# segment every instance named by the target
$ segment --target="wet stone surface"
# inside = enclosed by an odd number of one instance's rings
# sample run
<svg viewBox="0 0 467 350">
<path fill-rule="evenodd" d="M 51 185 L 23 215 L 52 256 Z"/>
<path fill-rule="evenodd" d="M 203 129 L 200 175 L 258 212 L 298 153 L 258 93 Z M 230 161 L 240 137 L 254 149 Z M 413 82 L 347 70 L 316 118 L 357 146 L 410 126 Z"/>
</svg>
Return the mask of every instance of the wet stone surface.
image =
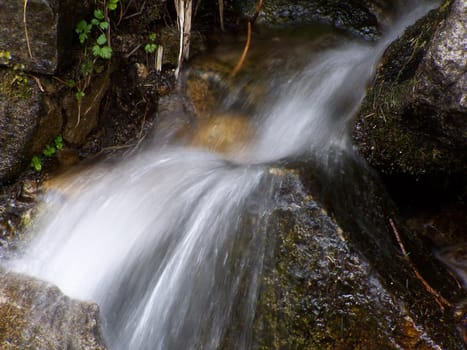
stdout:
<svg viewBox="0 0 467 350">
<path fill-rule="evenodd" d="M 47 283 L 23 275 L 6 272 L 0 268 L 0 330 L 0 348 L 13 350 L 38 349 L 57 350 L 61 349 L 80 350 L 106 350 L 100 332 L 99 309 L 96 304 L 76 301 L 64 296 L 58 288 Z"/>
<path fill-rule="evenodd" d="M 369 251 L 364 252 L 352 240 L 352 234 L 342 229 L 338 224 L 302 186 L 294 174 L 285 172 L 282 176 L 282 184 L 277 196 L 278 207 L 270 213 L 265 229 L 274 251 L 265 264 L 254 328 L 255 349 L 278 349 L 287 346 L 293 349 L 406 349 L 436 349 L 440 348 L 463 349 L 463 343 L 457 332 L 452 310 L 441 310 L 439 306 L 419 282 L 395 250 L 383 260 L 388 259 L 384 263 L 393 267 L 386 271 L 374 267 L 370 261 L 374 260 Z M 408 284 L 408 289 L 402 290 L 402 285 Z"/>
</svg>

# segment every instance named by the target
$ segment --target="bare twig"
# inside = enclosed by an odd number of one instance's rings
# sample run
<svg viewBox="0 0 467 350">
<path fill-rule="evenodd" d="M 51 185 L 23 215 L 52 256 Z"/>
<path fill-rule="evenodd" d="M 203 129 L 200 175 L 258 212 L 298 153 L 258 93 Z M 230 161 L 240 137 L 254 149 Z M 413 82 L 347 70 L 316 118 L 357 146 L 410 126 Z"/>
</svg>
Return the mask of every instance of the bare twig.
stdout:
<svg viewBox="0 0 467 350">
<path fill-rule="evenodd" d="M 77 106 L 78 104 L 78 108 L 77 121 L 74 127 L 76 128 L 80 124 L 81 116 L 81 101 L 78 101 Z"/>
<path fill-rule="evenodd" d="M 138 44 L 132 51 L 125 55 L 126 60 L 127 59 L 135 53 L 142 45 L 143 44 Z"/>
<path fill-rule="evenodd" d="M 38 87 L 41 92 L 45 92 L 45 90 L 39 78 L 35 76 L 31 75 L 31 76 L 35 81 Z"/>
<path fill-rule="evenodd" d="M 452 304 L 448 301 L 429 285 L 428 283 L 421 275 L 413 264 L 403 244 L 397 229 L 392 219 L 389 217 L 389 222 L 391 226 L 397 241 L 405 259 L 414 273 L 417 278 L 422 284 L 427 291 L 434 297 L 436 302 L 440 307 L 443 311 L 447 307 L 452 307 Z"/>
<path fill-rule="evenodd" d="M 240 58 L 237 64 L 233 70 L 230 75 L 230 78 L 232 78 L 236 76 L 236 75 L 240 70 L 244 62 L 248 52 L 250 46 L 251 38 L 251 22 L 248 22 L 248 27 L 247 40 L 244 49 Z"/>
<path fill-rule="evenodd" d="M 263 4 L 263 0 L 259 0 L 256 8 L 254 16 L 250 19 L 250 21 L 253 25 L 254 24 L 258 16 Z"/>
<path fill-rule="evenodd" d="M 233 70 L 230 75 L 231 78 L 235 76 L 238 73 L 242 66 L 247 55 L 250 46 L 251 40 L 251 36 L 252 26 L 256 20 L 258 16 L 263 4 L 263 0 L 259 0 L 256 8 L 255 13 L 248 23 L 248 27 L 247 40 L 243 51 L 239 61 Z"/>
<path fill-rule="evenodd" d="M 145 10 L 145 6 L 146 2 L 144 2 L 141 7 L 139 11 L 127 16 L 125 16 L 126 12 L 126 10 L 125 10 L 123 19 L 126 20 L 139 15 L 143 14 L 144 10 Z M 127 10 L 129 7 L 129 3 L 127 6 Z"/>
<path fill-rule="evenodd" d="M 28 51 L 30 58 L 33 58 L 32 52 L 31 50 L 29 36 L 27 26 L 27 10 L 28 0 L 24 0 L 23 13 L 23 22 L 25 35 Z"/>
</svg>

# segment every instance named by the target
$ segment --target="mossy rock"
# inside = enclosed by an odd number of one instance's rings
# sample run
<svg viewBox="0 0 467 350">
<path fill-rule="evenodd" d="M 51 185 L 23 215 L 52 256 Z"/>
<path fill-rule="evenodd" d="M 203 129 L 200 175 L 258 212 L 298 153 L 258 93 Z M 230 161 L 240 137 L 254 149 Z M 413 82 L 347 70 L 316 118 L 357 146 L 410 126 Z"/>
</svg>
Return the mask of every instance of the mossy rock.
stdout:
<svg viewBox="0 0 467 350">
<path fill-rule="evenodd" d="M 354 128 L 354 139 L 360 151 L 374 168 L 387 175 L 408 175 L 416 178 L 422 176 L 434 176 L 465 175 L 467 171 L 467 110 L 465 86 L 467 80 L 465 69 L 467 62 L 464 52 L 466 29 L 464 22 L 467 13 L 465 1 L 444 1 L 439 9 L 432 11 L 406 30 L 403 36 L 391 44 L 384 54 L 376 74 L 375 80 L 363 103 Z"/>
<path fill-rule="evenodd" d="M 63 121 L 60 109 L 54 99 L 53 93 L 44 92 L 35 81 L 27 77 L 23 72 L 8 68 L 2 68 L 0 72 L 0 143 L 2 147 L 2 156 L 0 160 L 0 186 L 15 179 L 21 171 L 27 167 L 33 155 L 42 153 L 44 146 L 60 133 Z M 47 78 L 42 77 L 45 86 Z"/>
<path fill-rule="evenodd" d="M 17 350 L 34 349 L 106 350 L 100 333 L 99 309 L 96 304 L 75 301 L 63 295 L 58 288 L 47 283 L 25 276 L 0 270 L 0 348 L 5 349 Z"/>
<path fill-rule="evenodd" d="M 324 210 L 318 197 L 311 196 L 303 181 L 308 177 L 302 170 L 294 171 L 277 169 L 272 172 L 280 181 L 276 208 L 270 212 L 265 229 L 272 252 L 264 264 L 253 329 L 254 349 L 407 349 L 463 349 L 463 342 L 457 332 L 452 310 L 440 308 L 436 301 L 415 276 L 413 272 L 390 237 L 392 233 L 384 226 L 379 233 L 365 231 L 364 226 L 369 224 L 360 212 L 360 226 L 349 224 L 352 219 L 347 219 L 339 213 L 334 217 Z M 381 193 L 379 197 L 373 197 L 373 202 L 362 203 L 362 208 L 347 210 L 347 215 L 352 218 L 364 207 L 367 213 L 378 212 L 383 207 L 379 201 L 385 196 Z M 367 188 L 375 186 L 366 178 L 361 180 Z M 420 246 L 412 251 L 414 258 L 424 249 Z M 376 217 L 387 215 L 374 213 L 368 215 Z"/>
</svg>

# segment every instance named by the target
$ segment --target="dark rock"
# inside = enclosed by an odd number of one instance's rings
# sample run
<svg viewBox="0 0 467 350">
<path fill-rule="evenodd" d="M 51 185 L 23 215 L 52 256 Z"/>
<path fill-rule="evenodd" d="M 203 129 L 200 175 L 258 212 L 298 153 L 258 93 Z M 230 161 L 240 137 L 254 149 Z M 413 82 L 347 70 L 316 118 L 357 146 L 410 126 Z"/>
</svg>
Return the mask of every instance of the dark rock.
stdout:
<svg viewBox="0 0 467 350">
<path fill-rule="evenodd" d="M 0 335 L 0 348 L 16 350 L 29 349 L 45 349 L 50 350 L 59 349 L 102 350 L 106 349 L 100 334 L 99 310 L 96 304 L 73 300 L 63 295 L 58 288 L 47 283 L 26 276 L 13 273 L 9 273 L 0 270 Z"/>
<path fill-rule="evenodd" d="M 28 71 L 46 74 L 54 74 L 60 68 L 69 62 L 75 23 L 82 18 L 88 7 L 87 1 L 59 0 L 42 0 L 16 1 L 0 0 L 0 51 L 9 51 L 12 57 L 12 63 L 23 63 Z M 26 3 L 26 12 L 23 10 Z M 26 17 L 26 24 L 23 22 Z"/>
<path fill-rule="evenodd" d="M 378 36 L 380 31 L 380 22 L 383 24 L 388 20 L 384 17 L 390 8 L 386 1 L 368 1 L 350 0 L 346 1 L 328 0 L 295 0 L 291 1 L 285 0 L 276 0 L 272 1 L 264 1 L 262 8 L 258 17 L 258 23 L 262 23 L 271 26 L 310 23 L 315 23 L 317 22 L 330 24 L 340 29 L 344 29 L 358 36 L 364 37 L 366 39 L 372 39 Z M 243 5 L 244 12 L 250 16 L 254 14 L 257 5 L 257 1 L 246 1 L 246 5 Z"/>
<path fill-rule="evenodd" d="M 467 160 L 467 81 L 465 48 L 467 5 L 463 0 L 444 1 L 440 8 L 431 12 L 408 29 L 401 38 L 392 43 L 386 51 L 378 68 L 374 84 L 369 90 L 358 116 L 354 131 L 354 139 L 360 151 L 370 163 L 374 167 L 383 173 L 393 175 L 408 175 L 416 178 L 423 175 L 443 177 L 449 175 L 465 176 Z"/>
<path fill-rule="evenodd" d="M 92 82 L 89 89 L 79 103 L 78 102 L 73 94 L 69 94 L 64 98 L 63 105 L 66 117 L 66 122 L 63 133 L 63 137 L 65 141 L 74 145 L 82 145 L 93 129 L 98 125 L 99 119 L 100 105 L 102 100 L 106 94 L 109 87 L 111 69 L 109 68 L 106 72 L 96 77 Z"/>
<path fill-rule="evenodd" d="M 403 257 L 389 226 L 387 216 L 393 216 L 384 203 L 386 197 L 370 177 L 359 174 L 359 170 L 351 171 L 345 167 L 345 175 L 334 177 L 332 186 L 335 193 L 329 196 L 339 196 L 342 207 L 332 207 L 335 218 L 324 210 L 320 203 L 328 197 L 324 192 L 316 197 L 310 196 L 310 190 L 313 185 L 311 169 L 295 171 L 276 169 L 272 171 L 281 183 L 275 202 L 280 204 L 268 215 L 265 231 L 274 253 L 266 259 L 257 307 L 253 337 L 256 349 L 288 348 L 295 349 L 428 349 L 464 349 L 464 344 L 456 329 L 456 322 L 453 310 L 443 309 L 416 276 L 412 268 Z M 449 298 L 459 298 L 462 292 L 438 267 L 425 266 L 421 268 L 428 275 L 435 276 L 442 285 L 451 287 L 442 290 L 442 294 Z M 400 227 L 400 232 L 414 264 L 418 265 L 417 257 L 421 254 L 427 254 L 420 245 L 412 245 L 410 236 Z M 345 189 L 345 177 L 360 178 L 353 188 Z"/>
<path fill-rule="evenodd" d="M 35 82 L 26 80 L 24 73 L 9 69 L 0 69 L 0 144 L 2 148 L 2 156 L 0 160 L 0 185 L 15 178 L 29 163 L 34 154 L 41 154 L 44 146 L 60 133 L 62 122 L 62 118 L 60 108 L 46 92 L 42 92 Z"/>
</svg>

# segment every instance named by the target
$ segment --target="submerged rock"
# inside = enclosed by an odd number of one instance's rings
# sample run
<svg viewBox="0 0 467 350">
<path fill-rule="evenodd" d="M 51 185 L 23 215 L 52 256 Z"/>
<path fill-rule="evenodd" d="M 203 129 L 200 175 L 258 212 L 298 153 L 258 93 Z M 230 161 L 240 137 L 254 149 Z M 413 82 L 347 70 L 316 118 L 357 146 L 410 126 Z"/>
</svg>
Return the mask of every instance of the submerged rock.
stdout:
<svg viewBox="0 0 467 350">
<path fill-rule="evenodd" d="M 233 114 L 222 114 L 209 117 L 198 122 L 190 141 L 190 145 L 203 148 L 209 149 L 217 152 L 229 154 L 234 154 L 239 152 L 243 149 L 247 147 L 251 140 L 253 132 L 253 128 L 249 119 L 245 116 Z"/>
<path fill-rule="evenodd" d="M 102 350 L 106 349 L 100 334 L 99 317 L 99 310 L 96 304 L 77 301 L 64 296 L 58 288 L 47 283 L 25 276 L 0 270 L 0 348 L 13 350 L 32 349 L 43 349 L 52 350 L 57 349 Z"/>
<path fill-rule="evenodd" d="M 440 8 L 431 12 L 405 31 L 403 36 L 391 44 L 384 54 L 376 74 L 375 82 L 369 90 L 358 116 L 354 131 L 354 139 L 360 151 L 373 167 L 386 174 L 395 175 L 401 174 L 416 177 L 423 175 L 440 177 L 457 174 L 464 177 L 467 172 L 467 75 L 465 70 L 467 59 L 465 52 L 467 5 L 463 0 L 444 1 Z"/>
</svg>

